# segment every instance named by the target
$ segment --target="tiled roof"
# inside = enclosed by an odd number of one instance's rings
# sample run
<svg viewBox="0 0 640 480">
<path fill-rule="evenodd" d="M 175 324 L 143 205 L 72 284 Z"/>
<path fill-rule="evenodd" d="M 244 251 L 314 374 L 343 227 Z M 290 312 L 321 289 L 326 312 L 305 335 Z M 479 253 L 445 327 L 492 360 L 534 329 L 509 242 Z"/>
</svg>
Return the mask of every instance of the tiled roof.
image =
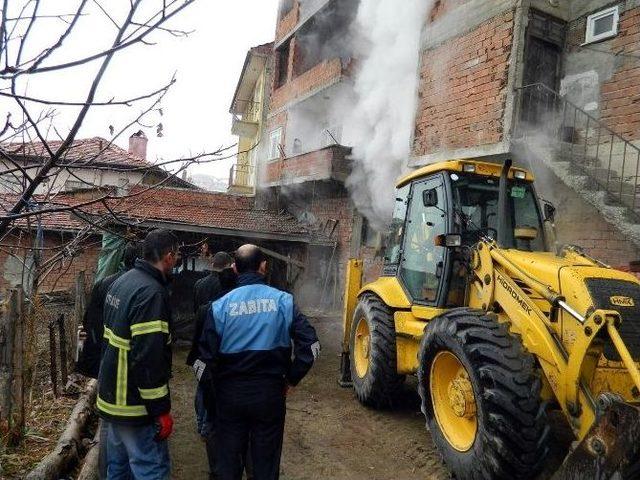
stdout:
<svg viewBox="0 0 640 480">
<path fill-rule="evenodd" d="M 226 230 L 271 234 L 294 235 L 309 235 L 308 230 L 289 214 L 256 208 L 252 198 L 228 194 L 169 188 L 159 188 L 122 200 L 109 202 L 112 209 L 124 218 L 137 221 L 173 223 Z"/>
<path fill-rule="evenodd" d="M 185 230 L 201 231 L 208 228 L 222 233 L 227 230 L 229 235 L 243 234 L 277 238 L 294 241 L 305 241 L 310 240 L 324 244 L 329 241 L 312 234 L 308 229 L 288 213 L 256 208 L 254 198 L 227 194 L 166 187 L 147 190 L 142 187 L 136 187 L 127 197 L 107 200 L 107 204 L 120 220 L 147 226 L 179 225 Z M 42 223 L 46 230 L 79 230 L 87 225 L 70 212 L 56 212 L 42 215 Z M 81 192 L 77 194 L 59 194 L 54 198 L 55 205 L 72 205 L 86 202 L 92 198 L 101 198 L 104 193 Z M 82 212 L 103 216 L 108 210 L 100 203 L 82 206 Z M 12 206 L 18 198 L 14 195 L 0 195 L 0 214 Z M 24 228 L 28 225 L 25 220 L 19 220 L 18 225 Z M 41 203 L 40 208 L 51 207 L 52 203 Z"/>
<path fill-rule="evenodd" d="M 139 167 L 150 167 L 154 165 L 101 137 L 95 137 L 86 139 L 76 139 L 62 157 L 67 164 L 73 162 L 80 166 L 93 165 L 104 165 L 134 168 Z M 45 158 L 49 156 L 42 142 L 14 142 L 2 144 L 2 147 L 6 153 L 16 156 L 39 157 Z M 60 146 L 62 141 L 51 141 L 46 143 L 54 153 Z"/>
<path fill-rule="evenodd" d="M 46 213 L 39 216 L 41 224 L 45 230 L 65 230 L 78 231 L 83 229 L 86 225 L 74 216 L 68 211 L 56 212 Z M 0 194 L 0 215 L 5 215 L 17 202 L 20 196 L 13 194 Z M 30 227 L 34 229 L 37 228 L 37 221 L 36 217 L 29 217 L 29 222 L 26 218 L 18 219 L 15 225 L 24 228 Z M 46 203 L 38 204 L 41 209 L 52 206 Z M 38 197 L 34 197 L 34 204 L 38 201 Z"/>
</svg>

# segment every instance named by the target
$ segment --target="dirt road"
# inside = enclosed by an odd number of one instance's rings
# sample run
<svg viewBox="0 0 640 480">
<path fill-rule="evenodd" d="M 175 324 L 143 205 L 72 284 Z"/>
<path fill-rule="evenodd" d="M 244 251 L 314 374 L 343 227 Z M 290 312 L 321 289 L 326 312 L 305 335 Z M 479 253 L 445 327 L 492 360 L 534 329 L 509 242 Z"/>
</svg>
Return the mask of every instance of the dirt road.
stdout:
<svg viewBox="0 0 640 480">
<path fill-rule="evenodd" d="M 363 407 L 357 402 L 351 389 L 341 389 L 337 384 L 340 359 L 341 325 L 338 319 L 324 318 L 313 321 L 323 346 L 322 356 L 300 386 L 294 390 L 289 399 L 282 462 L 282 480 L 439 480 L 450 478 L 425 428 L 423 416 L 420 412 L 415 379 L 410 377 L 406 382 L 402 403 L 393 411 L 376 411 Z M 207 468 L 204 446 L 195 432 L 193 406 L 193 374 L 183 363 L 187 352 L 179 351 L 176 356 L 172 391 L 176 421 L 176 432 L 171 444 L 175 480 L 195 480 L 206 479 Z M 571 439 L 561 429 L 555 432 L 546 474 L 540 478 L 547 478 L 559 465 Z M 563 421 L 559 418 L 551 423 L 558 425 Z"/>
<path fill-rule="evenodd" d="M 358 479 L 377 480 L 436 480 L 449 478 L 425 429 L 414 384 L 408 383 L 403 404 L 394 412 L 377 412 L 361 406 L 356 400 L 351 390 L 342 389 L 337 385 L 341 326 L 338 320 L 325 318 L 313 321 L 323 345 L 322 356 L 308 376 L 291 395 L 288 402 L 287 420 L 282 462 L 282 480 L 354 480 Z M 176 356 L 172 391 L 176 424 L 176 433 L 171 442 L 172 457 L 174 465 L 174 479 L 195 480 L 206 479 L 206 459 L 204 447 L 195 432 L 193 408 L 193 378 L 190 370 L 184 365 L 185 351 L 178 351 Z"/>
</svg>

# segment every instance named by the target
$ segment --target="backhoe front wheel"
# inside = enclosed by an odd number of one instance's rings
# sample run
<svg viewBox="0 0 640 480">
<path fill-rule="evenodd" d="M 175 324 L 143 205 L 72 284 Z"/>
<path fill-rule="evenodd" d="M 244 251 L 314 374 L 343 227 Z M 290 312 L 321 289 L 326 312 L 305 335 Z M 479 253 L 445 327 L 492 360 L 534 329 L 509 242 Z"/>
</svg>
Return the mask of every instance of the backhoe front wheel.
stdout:
<svg viewBox="0 0 640 480">
<path fill-rule="evenodd" d="M 360 298 L 354 313 L 350 341 L 351 378 L 356 395 L 360 402 L 368 406 L 379 408 L 391 407 L 404 381 L 404 376 L 397 373 L 396 335 L 392 309 L 388 308 L 377 296 L 366 294 Z"/>
<path fill-rule="evenodd" d="M 420 346 L 418 379 L 423 412 L 433 439 L 449 468 L 458 480 L 511 479 L 527 479 L 535 477 L 542 467 L 548 451 L 547 439 L 549 431 L 544 406 L 540 398 L 541 382 L 535 371 L 534 357 L 523 349 L 520 339 L 510 333 L 507 326 L 498 322 L 494 315 L 469 309 L 455 309 L 429 322 Z"/>
</svg>

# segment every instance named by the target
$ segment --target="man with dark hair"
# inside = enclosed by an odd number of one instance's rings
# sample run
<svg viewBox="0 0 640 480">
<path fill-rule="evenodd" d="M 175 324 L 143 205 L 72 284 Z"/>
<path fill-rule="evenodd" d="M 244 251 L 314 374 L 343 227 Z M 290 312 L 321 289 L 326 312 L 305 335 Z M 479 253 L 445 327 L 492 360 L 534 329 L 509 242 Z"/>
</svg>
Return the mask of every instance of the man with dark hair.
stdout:
<svg viewBox="0 0 640 480">
<path fill-rule="evenodd" d="M 216 434 L 219 440 L 217 458 L 220 480 L 240 480 L 242 476 L 242 455 L 250 441 L 254 480 L 278 480 L 286 407 L 285 396 L 290 386 L 296 386 L 311 368 L 321 349 L 314 329 L 296 307 L 292 295 L 266 285 L 267 262 L 261 250 L 254 245 L 244 245 L 236 251 L 234 268 L 239 275 L 238 287 L 214 303 L 208 311 L 200 344 L 201 358 L 207 366 L 199 373 L 203 377 L 209 374 L 213 379 L 216 395 Z"/>
<path fill-rule="evenodd" d="M 116 280 L 106 295 L 104 313 L 104 352 L 100 368 L 97 407 L 107 433 L 107 476 L 109 480 L 129 479 L 129 470 L 135 479 L 168 479 L 170 475 L 170 464 L 167 440 L 173 428 L 169 387 L 168 383 L 171 373 L 171 355 L 170 338 L 171 314 L 167 288 L 171 273 L 179 259 L 179 244 L 174 234 L 167 230 L 154 230 L 147 235 L 143 244 L 143 259 L 136 260 L 134 268 Z"/>
<path fill-rule="evenodd" d="M 82 338 L 79 356 L 76 366 L 78 372 L 90 378 L 97 378 L 100 364 L 104 328 L 103 327 L 103 313 L 104 303 L 107 292 L 113 283 L 123 274 L 133 268 L 136 260 L 140 253 L 140 245 L 129 241 L 125 246 L 123 256 L 123 263 L 124 269 L 100 280 L 94 284 L 83 318 L 80 336 Z"/>
<path fill-rule="evenodd" d="M 210 273 L 197 281 L 194 286 L 194 308 L 195 316 L 194 335 L 191 349 L 187 358 L 187 364 L 197 371 L 202 362 L 199 358 L 199 350 L 198 343 L 201 336 L 207 310 L 213 301 L 214 302 L 236 287 L 237 277 L 232 267 L 234 260 L 232 256 L 225 252 L 220 251 L 213 256 Z M 198 432 L 205 441 L 206 445 L 209 467 L 209 479 L 214 480 L 218 478 L 215 459 L 216 451 L 216 435 L 213 420 L 215 416 L 214 403 L 214 395 L 208 382 L 198 382 L 195 398 L 196 419 Z"/>
<path fill-rule="evenodd" d="M 197 312 L 200 307 L 219 298 L 235 287 L 237 277 L 232 268 L 234 260 L 232 256 L 225 252 L 219 251 L 213 257 L 211 265 L 211 271 L 204 277 L 196 281 L 194 285 L 194 312 Z"/>
</svg>

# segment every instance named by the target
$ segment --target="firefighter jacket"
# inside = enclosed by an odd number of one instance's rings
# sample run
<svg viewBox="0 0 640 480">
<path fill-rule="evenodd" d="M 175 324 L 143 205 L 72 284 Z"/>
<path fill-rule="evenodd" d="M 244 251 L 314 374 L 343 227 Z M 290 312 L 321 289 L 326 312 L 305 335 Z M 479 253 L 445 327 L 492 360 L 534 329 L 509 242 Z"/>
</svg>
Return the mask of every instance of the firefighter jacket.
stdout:
<svg viewBox="0 0 640 480">
<path fill-rule="evenodd" d="M 106 295 L 104 309 L 104 352 L 100 367 L 97 406 L 101 417 L 111 422 L 139 424 L 151 423 L 155 417 L 170 411 L 171 406 L 168 382 L 171 374 L 171 341 L 170 332 L 171 314 L 167 288 L 167 281 L 160 271 L 144 260 L 137 259 L 135 268 L 124 274 L 114 282 Z"/>
<path fill-rule="evenodd" d="M 88 304 L 83 317 L 83 327 L 86 332 L 87 337 L 83 344 L 76 367 L 76 370 L 83 375 L 92 378 L 98 378 L 103 342 L 103 313 L 105 298 L 108 291 L 111 286 L 124 272 L 120 272 L 102 279 L 94 284 Z"/>
<path fill-rule="evenodd" d="M 321 348 L 315 330 L 294 304 L 292 295 L 266 285 L 263 276 L 253 273 L 239 275 L 237 288 L 212 304 L 208 312 L 200 342 L 200 356 L 215 384 L 231 381 L 256 383 L 265 382 L 287 382 L 292 385 L 298 384 L 312 366 Z"/>
</svg>

